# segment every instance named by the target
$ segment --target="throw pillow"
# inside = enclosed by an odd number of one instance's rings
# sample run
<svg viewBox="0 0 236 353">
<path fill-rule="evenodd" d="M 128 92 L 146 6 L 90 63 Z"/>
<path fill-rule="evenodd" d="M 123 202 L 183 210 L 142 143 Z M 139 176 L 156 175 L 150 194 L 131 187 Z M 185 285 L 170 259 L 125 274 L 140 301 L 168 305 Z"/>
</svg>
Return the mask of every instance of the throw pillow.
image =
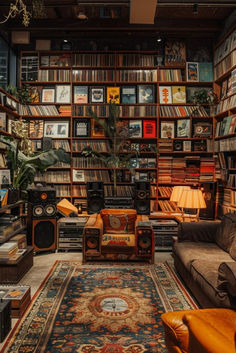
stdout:
<svg viewBox="0 0 236 353">
<path fill-rule="evenodd" d="M 224 262 L 222 263 L 221 263 L 218 269 L 218 281 L 217 288 L 222 291 L 222 290 L 228 292 L 232 297 L 236 295 L 236 262 Z"/>
<path fill-rule="evenodd" d="M 218 228 L 216 233 L 216 237 L 215 240 L 218 246 L 222 248 L 225 251 L 229 253 L 229 251 L 233 242 L 234 238 L 236 235 L 236 214 L 228 213 L 223 216 L 221 223 Z"/>
</svg>

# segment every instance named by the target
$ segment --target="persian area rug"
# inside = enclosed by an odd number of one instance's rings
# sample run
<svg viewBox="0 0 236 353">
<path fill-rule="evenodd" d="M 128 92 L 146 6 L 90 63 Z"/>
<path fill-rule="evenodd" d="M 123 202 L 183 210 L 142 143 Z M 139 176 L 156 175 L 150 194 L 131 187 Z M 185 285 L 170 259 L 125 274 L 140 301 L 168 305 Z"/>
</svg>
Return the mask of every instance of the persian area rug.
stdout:
<svg viewBox="0 0 236 353">
<path fill-rule="evenodd" d="M 160 315 L 166 311 L 172 311 L 198 308 L 171 268 L 167 263 L 159 263 L 155 265 L 97 265 L 81 265 L 75 262 L 57 261 L 38 292 L 24 316 L 18 323 L 2 351 L 9 353 L 73 353 L 166 353 L 163 330 Z"/>
</svg>

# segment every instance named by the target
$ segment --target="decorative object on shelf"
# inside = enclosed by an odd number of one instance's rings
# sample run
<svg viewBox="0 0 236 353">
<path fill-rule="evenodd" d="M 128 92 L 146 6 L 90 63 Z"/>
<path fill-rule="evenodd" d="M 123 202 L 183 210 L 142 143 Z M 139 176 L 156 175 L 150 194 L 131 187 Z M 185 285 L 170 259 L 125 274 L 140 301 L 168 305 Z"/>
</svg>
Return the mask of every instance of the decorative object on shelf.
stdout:
<svg viewBox="0 0 236 353">
<path fill-rule="evenodd" d="M 90 102 L 93 103 L 104 103 L 105 101 L 105 87 L 90 87 Z"/>
<path fill-rule="evenodd" d="M 177 134 L 176 132 L 177 137 L 181 138 L 184 137 L 190 137 L 190 119 L 180 119 L 178 120 L 177 121 Z"/>
<path fill-rule="evenodd" d="M 55 101 L 55 88 L 43 88 L 42 91 L 42 103 L 54 103 Z"/>
<path fill-rule="evenodd" d="M 165 65 L 184 65 L 184 64 L 186 61 L 186 44 L 182 41 L 176 41 L 170 40 L 166 42 L 165 47 Z"/>
<path fill-rule="evenodd" d="M 45 121 L 44 126 L 44 136 L 46 137 L 59 138 L 63 138 L 68 137 L 69 131 L 69 121 Z"/>
<path fill-rule="evenodd" d="M 212 135 L 212 124 L 204 122 L 199 122 L 195 124 L 194 125 L 194 137 L 208 137 Z"/>
<path fill-rule="evenodd" d="M 174 121 L 168 122 L 170 121 L 161 121 L 160 136 L 162 138 L 174 138 L 175 136 L 175 126 Z"/>
<path fill-rule="evenodd" d="M 30 154 L 27 155 L 27 151 L 19 149 L 20 144 L 18 139 L 13 139 L 10 137 L 4 136 L 0 136 L 0 141 L 6 145 L 7 151 L 7 156 L 9 167 L 11 171 L 12 175 L 12 183 L 13 187 L 18 188 L 22 191 L 26 190 L 29 184 L 34 183 L 34 178 L 38 170 L 39 171 L 44 172 L 47 168 L 55 164 L 59 161 L 61 162 L 70 163 L 71 159 L 69 155 L 62 149 L 51 149 L 45 152 Z"/>
<path fill-rule="evenodd" d="M 107 87 L 107 103 L 115 104 L 119 104 L 120 102 L 120 87 Z"/>
<path fill-rule="evenodd" d="M 73 136 L 76 137 L 89 137 L 90 135 L 90 120 L 88 119 L 74 119 L 73 121 L 74 125 L 73 128 L 74 128 L 73 132 Z"/>
<path fill-rule="evenodd" d="M 218 101 L 217 96 L 212 89 L 203 89 L 205 88 L 197 90 L 196 90 L 190 99 L 195 104 L 201 105 L 202 104 L 217 104 Z"/>
<path fill-rule="evenodd" d="M 198 82 L 199 80 L 199 72 L 198 63 L 196 62 L 187 62 L 186 65 L 186 77 L 187 81 L 194 82 Z"/>
<path fill-rule="evenodd" d="M 105 162 L 108 168 L 111 168 L 113 172 L 113 196 L 117 196 L 117 174 L 121 167 L 121 165 L 126 168 L 130 169 L 131 172 L 133 172 L 132 168 L 129 167 L 129 162 L 131 157 L 134 157 L 134 153 L 130 154 L 121 154 L 122 147 L 126 142 L 126 141 L 129 136 L 129 130 L 127 129 L 124 135 L 124 131 L 122 123 L 119 119 L 119 107 L 115 104 L 109 103 L 109 114 L 106 119 L 102 119 L 98 118 L 95 112 L 89 106 L 88 111 L 88 115 L 92 117 L 94 121 L 102 127 L 105 132 L 110 144 L 111 148 L 111 152 L 105 154 L 96 151 L 89 146 L 84 148 L 81 154 L 86 157 L 93 157 Z M 136 151 L 136 156 L 138 153 Z"/>
</svg>

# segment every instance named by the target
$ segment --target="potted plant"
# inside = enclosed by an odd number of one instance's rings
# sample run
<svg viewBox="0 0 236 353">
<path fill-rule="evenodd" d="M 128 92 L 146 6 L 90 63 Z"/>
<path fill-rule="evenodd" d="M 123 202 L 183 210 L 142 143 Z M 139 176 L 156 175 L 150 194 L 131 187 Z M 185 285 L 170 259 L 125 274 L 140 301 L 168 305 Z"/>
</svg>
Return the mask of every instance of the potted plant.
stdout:
<svg viewBox="0 0 236 353">
<path fill-rule="evenodd" d="M 209 106 L 210 104 L 210 113 L 213 114 L 214 114 L 214 108 L 218 102 L 218 98 L 217 96 L 212 89 L 198 89 L 200 90 L 196 90 L 191 98 L 191 101 L 195 104 L 199 106 L 208 104 Z"/>
<path fill-rule="evenodd" d="M 82 155 L 86 157 L 92 157 L 104 162 L 106 166 L 112 170 L 113 188 L 113 196 L 117 196 L 117 175 L 118 171 L 122 168 L 128 168 L 133 175 L 134 169 L 130 167 L 130 158 L 134 157 L 134 153 L 138 154 L 138 152 L 130 153 L 124 153 L 124 147 L 128 137 L 129 139 L 129 133 L 128 129 L 123 129 L 121 121 L 119 118 L 119 106 L 113 103 L 109 103 L 109 114 L 107 118 L 103 119 L 99 118 L 93 110 L 89 106 L 88 111 L 88 115 L 92 117 L 104 130 L 108 139 L 110 147 L 110 152 L 106 153 L 96 151 L 89 146 L 83 149 Z"/>
</svg>

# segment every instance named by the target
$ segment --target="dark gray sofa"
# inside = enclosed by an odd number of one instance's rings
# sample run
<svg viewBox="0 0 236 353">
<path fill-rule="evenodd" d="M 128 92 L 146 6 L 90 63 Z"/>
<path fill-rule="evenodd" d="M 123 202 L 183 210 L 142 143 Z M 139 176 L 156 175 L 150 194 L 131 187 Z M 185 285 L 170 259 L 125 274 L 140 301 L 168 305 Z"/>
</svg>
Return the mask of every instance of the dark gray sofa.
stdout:
<svg viewBox="0 0 236 353">
<path fill-rule="evenodd" d="M 221 222 L 210 222 L 188 223 L 184 222 L 179 225 L 178 239 L 173 245 L 173 255 L 175 268 L 202 308 L 219 307 L 236 308 L 236 214 L 229 213 L 223 216 Z"/>
</svg>

